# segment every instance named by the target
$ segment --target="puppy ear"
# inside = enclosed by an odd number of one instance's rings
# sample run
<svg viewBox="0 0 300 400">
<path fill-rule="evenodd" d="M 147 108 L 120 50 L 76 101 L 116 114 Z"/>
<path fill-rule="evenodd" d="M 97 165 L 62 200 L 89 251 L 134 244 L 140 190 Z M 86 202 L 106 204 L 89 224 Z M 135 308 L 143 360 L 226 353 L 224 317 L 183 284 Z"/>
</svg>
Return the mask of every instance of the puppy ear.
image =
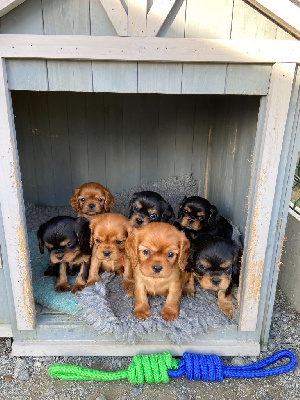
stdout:
<svg viewBox="0 0 300 400">
<path fill-rule="evenodd" d="M 45 231 L 46 225 L 44 222 L 39 228 L 37 234 L 39 245 L 39 249 L 41 254 L 44 254 L 44 243 L 43 236 Z"/>
<path fill-rule="evenodd" d="M 69 202 L 70 200 L 70 204 L 72 208 L 75 212 L 78 212 L 79 210 L 78 203 L 77 198 L 78 200 L 78 196 L 80 189 L 81 188 L 75 188 L 71 196 Z"/>
<path fill-rule="evenodd" d="M 211 205 L 210 208 L 210 214 L 208 220 L 208 225 L 212 227 L 215 226 L 219 218 L 219 214 L 217 208 L 213 205 Z"/>
<path fill-rule="evenodd" d="M 129 234 L 128 238 L 125 242 L 125 249 L 128 256 L 129 257 L 132 268 L 136 267 L 138 263 L 138 254 L 139 234 L 139 229 L 133 229 L 131 233 Z"/>
<path fill-rule="evenodd" d="M 165 222 L 170 224 L 173 225 L 175 221 L 175 215 L 173 210 L 171 206 L 168 202 L 165 202 L 164 205 L 164 209 L 162 215 L 162 222 Z"/>
<path fill-rule="evenodd" d="M 90 248 L 93 247 L 94 241 L 94 233 L 96 222 L 95 220 L 98 218 L 94 218 L 90 221 L 89 225 L 90 231 L 90 240 L 89 242 Z"/>
<path fill-rule="evenodd" d="M 184 203 L 187 198 L 186 195 L 183 200 L 181 202 L 179 206 L 178 215 L 178 219 L 182 217 L 182 213 L 183 205 Z"/>
<path fill-rule="evenodd" d="M 179 232 L 181 236 L 179 248 L 178 260 L 178 264 L 180 269 L 185 270 L 185 266 L 186 267 L 188 262 L 189 256 L 190 243 L 183 232 Z"/>
<path fill-rule="evenodd" d="M 133 208 L 133 204 L 136 199 L 136 193 L 134 193 L 129 203 L 129 219 L 131 218 L 134 213 Z"/>
<path fill-rule="evenodd" d="M 75 232 L 77 236 L 80 246 L 82 250 L 88 250 L 90 246 L 90 233 L 89 222 L 86 218 L 80 217 L 78 217 L 76 223 L 75 228 Z"/>
<path fill-rule="evenodd" d="M 110 211 L 114 204 L 114 198 L 110 191 L 109 190 L 105 190 L 105 197 L 104 208 L 106 212 L 110 212 Z"/>
<path fill-rule="evenodd" d="M 242 255 L 242 247 L 236 244 L 235 245 L 233 259 L 233 274 L 238 280 L 241 263 Z"/>
</svg>

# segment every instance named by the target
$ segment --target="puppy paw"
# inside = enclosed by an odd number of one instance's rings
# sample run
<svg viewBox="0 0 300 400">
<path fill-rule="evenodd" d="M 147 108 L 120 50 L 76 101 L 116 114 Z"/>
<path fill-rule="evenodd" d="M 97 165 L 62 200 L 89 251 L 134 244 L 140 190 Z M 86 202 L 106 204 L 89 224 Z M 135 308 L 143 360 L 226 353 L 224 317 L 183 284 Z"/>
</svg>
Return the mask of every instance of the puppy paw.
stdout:
<svg viewBox="0 0 300 400">
<path fill-rule="evenodd" d="M 74 295 L 77 291 L 81 291 L 85 288 L 85 284 L 74 284 L 72 287 L 71 291 Z"/>
<path fill-rule="evenodd" d="M 177 318 L 179 313 L 178 314 L 178 310 L 171 309 L 166 307 L 164 307 L 160 312 L 161 317 L 165 320 L 167 321 L 171 321 Z"/>
<path fill-rule="evenodd" d="M 133 314 L 139 319 L 144 320 L 151 316 L 151 312 L 150 308 L 137 308 L 139 309 L 134 309 Z"/>
<path fill-rule="evenodd" d="M 123 280 L 122 284 L 122 288 L 125 290 L 128 290 L 134 288 L 134 281 L 132 280 Z"/>
<path fill-rule="evenodd" d="M 55 286 L 55 291 L 59 293 L 70 291 L 70 285 L 68 284 L 58 284 L 56 285 Z"/>
<path fill-rule="evenodd" d="M 127 290 L 126 295 L 126 297 L 133 297 L 134 295 L 134 288 L 130 288 L 132 289 Z"/>
<path fill-rule="evenodd" d="M 220 305 L 218 304 L 220 309 L 225 315 L 227 318 L 232 319 L 233 316 L 234 306 L 233 304 L 224 304 Z"/>
<path fill-rule="evenodd" d="M 86 287 L 91 286 L 98 282 L 99 282 L 99 280 L 93 279 L 89 280 L 88 280 L 85 286 Z"/>
<path fill-rule="evenodd" d="M 182 293 L 184 296 L 189 297 L 194 297 L 194 288 L 193 288 L 185 287 L 187 288 L 183 288 Z"/>
</svg>

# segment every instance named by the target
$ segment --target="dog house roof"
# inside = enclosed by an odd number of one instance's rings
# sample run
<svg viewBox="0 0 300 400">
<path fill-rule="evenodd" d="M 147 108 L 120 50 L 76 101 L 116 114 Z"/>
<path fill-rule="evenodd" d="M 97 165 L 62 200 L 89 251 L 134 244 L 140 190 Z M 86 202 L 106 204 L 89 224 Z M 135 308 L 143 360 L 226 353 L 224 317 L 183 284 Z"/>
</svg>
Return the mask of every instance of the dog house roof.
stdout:
<svg viewBox="0 0 300 400">
<path fill-rule="evenodd" d="M 93 23 L 94 27 L 89 27 L 88 24 L 79 22 L 68 33 L 68 21 L 59 27 L 59 22 L 52 21 L 52 28 L 47 30 L 47 22 L 43 30 L 39 32 L 39 24 L 23 27 L 30 15 L 30 21 L 40 19 L 39 8 L 47 8 L 50 13 L 52 9 L 62 8 L 70 21 L 77 14 L 76 20 L 84 21 L 88 2 L 78 1 L 78 6 L 57 0 L 41 6 L 40 2 L 21 0 L 0 0 L 0 16 L 6 19 L 2 26 L 1 33 L 75 34 L 122 36 L 157 36 L 219 38 L 286 39 L 300 39 L 300 7 L 288 0 L 277 2 L 270 0 L 243 0 L 218 2 L 217 8 L 214 1 L 191 0 L 187 5 L 185 0 L 168 0 L 160 1 L 154 0 L 150 8 L 146 0 L 141 2 L 116 0 L 102 0 L 91 4 L 91 12 L 98 16 Z M 179 27 L 181 18 L 186 18 L 186 25 L 183 32 Z M 13 22 L 9 17 L 9 13 L 13 14 Z M 186 17 L 184 11 L 186 6 Z"/>
</svg>

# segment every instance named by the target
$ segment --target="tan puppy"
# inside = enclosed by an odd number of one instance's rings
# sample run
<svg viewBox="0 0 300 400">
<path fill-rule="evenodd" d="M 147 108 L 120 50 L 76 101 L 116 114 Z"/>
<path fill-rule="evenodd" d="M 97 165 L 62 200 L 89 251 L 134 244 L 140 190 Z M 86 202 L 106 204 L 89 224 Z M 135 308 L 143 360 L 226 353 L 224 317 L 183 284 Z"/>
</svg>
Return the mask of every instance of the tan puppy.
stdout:
<svg viewBox="0 0 300 400">
<path fill-rule="evenodd" d="M 107 271 L 114 271 L 123 276 L 123 283 L 122 285 L 124 289 L 129 289 L 133 284 L 132 269 L 131 271 L 130 263 L 125 251 L 125 242 L 132 228 L 128 219 L 123 215 L 115 213 L 106 213 L 94 217 L 90 223 L 91 236 L 90 237 L 90 245 L 92 247 L 92 254 L 90 270 L 86 286 L 89 286 L 100 281 L 99 273 L 100 269 Z"/>
<path fill-rule="evenodd" d="M 148 318 L 151 314 L 147 294 L 163 296 L 167 295 L 166 302 L 160 313 L 163 319 L 170 321 L 175 319 L 179 314 L 179 310 L 181 294 L 188 296 L 194 296 L 194 280 L 192 274 L 184 271 L 186 266 L 189 254 L 189 242 L 184 233 L 176 229 L 175 227 L 163 222 L 154 222 L 133 230 L 125 244 L 127 254 L 129 256 L 134 273 L 134 278 L 135 286 L 134 290 L 135 304 L 133 313 L 138 318 L 143 320 Z"/>
<path fill-rule="evenodd" d="M 106 188 L 100 184 L 95 182 L 90 182 L 84 184 L 78 188 L 74 189 L 74 190 L 70 198 L 70 204 L 73 209 L 77 214 L 78 217 L 84 217 L 90 220 L 97 215 L 104 213 L 110 212 L 110 211 L 114 204 L 114 198 L 110 191 Z"/>
</svg>

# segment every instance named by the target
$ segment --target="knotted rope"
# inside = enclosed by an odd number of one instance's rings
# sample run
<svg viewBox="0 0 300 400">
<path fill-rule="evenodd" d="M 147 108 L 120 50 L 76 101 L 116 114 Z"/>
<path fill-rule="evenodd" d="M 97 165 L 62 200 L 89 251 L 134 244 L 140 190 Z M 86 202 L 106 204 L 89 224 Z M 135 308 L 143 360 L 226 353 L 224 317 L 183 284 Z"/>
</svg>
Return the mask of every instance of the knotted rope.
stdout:
<svg viewBox="0 0 300 400">
<path fill-rule="evenodd" d="M 141 355 L 134 356 L 132 362 L 127 369 L 116 372 L 107 372 L 69 365 L 63 365 L 59 364 L 51 366 L 48 371 L 50 376 L 67 380 L 85 380 L 108 381 L 123 379 L 127 378 L 130 383 L 165 383 L 169 382 L 169 378 L 177 378 L 185 375 L 188 380 L 217 381 L 222 381 L 224 377 L 247 378 L 265 377 L 282 374 L 290 371 L 295 368 L 297 361 L 296 356 L 291 352 L 286 350 L 282 350 L 263 360 L 253 364 L 239 367 L 228 367 L 224 366 L 220 358 L 216 355 L 198 355 L 185 352 L 181 360 L 179 361 L 173 358 L 167 350 L 163 354 Z M 289 363 L 271 368 L 264 368 L 283 358 L 290 358 Z"/>
<path fill-rule="evenodd" d="M 169 376 L 173 378 L 178 378 L 185 375 L 187 380 L 218 381 L 222 381 L 224 377 L 243 378 L 249 378 L 264 377 L 282 374 L 290 371 L 296 366 L 297 362 L 296 356 L 288 350 L 282 350 L 265 359 L 253 364 L 239 367 L 233 366 L 225 367 L 219 357 L 215 355 L 209 356 L 201 355 L 197 355 L 189 353 L 184 353 L 182 358 L 178 365 L 178 369 L 173 371 L 168 371 Z M 290 358 L 290 363 L 272 368 L 265 369 L 265 367 L 270 365 L 283 358 Z"/>
</svg>

